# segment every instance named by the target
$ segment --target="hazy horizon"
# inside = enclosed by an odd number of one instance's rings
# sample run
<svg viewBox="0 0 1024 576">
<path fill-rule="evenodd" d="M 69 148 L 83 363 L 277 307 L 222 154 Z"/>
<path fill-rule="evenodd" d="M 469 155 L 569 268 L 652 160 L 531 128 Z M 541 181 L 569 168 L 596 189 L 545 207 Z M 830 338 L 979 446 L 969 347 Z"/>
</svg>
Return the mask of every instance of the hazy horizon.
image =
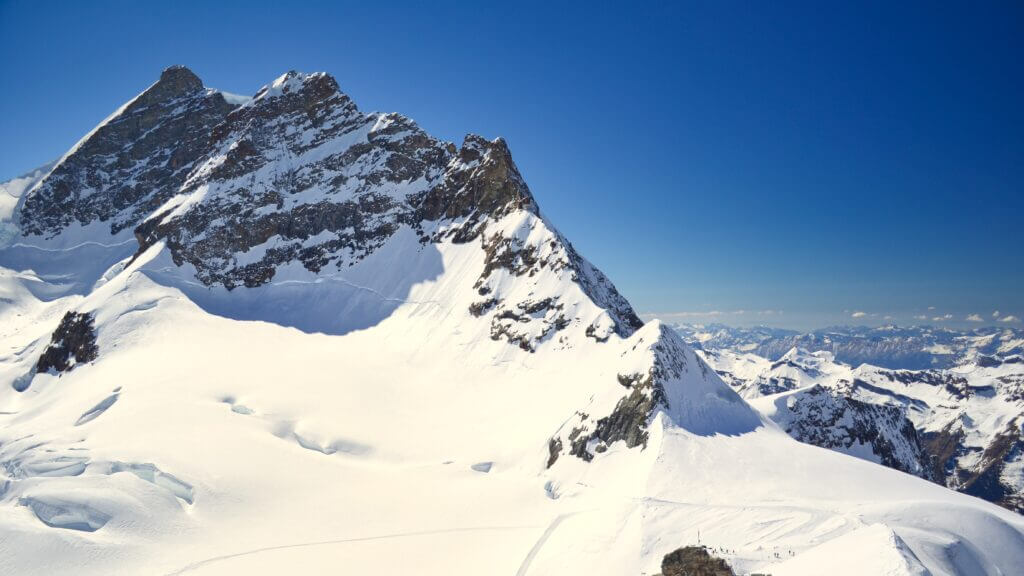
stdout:
<svg viewBox="0 0 1024 576">
<path fill-rule="evenodd" d="M 901 328 L 925 328 L 948 329 L 958 331 L 968 331 L 978 329 L 992 329 L 1021 328 L 1020 320 L 1015 317 L 1007 321 L 986 319 L 976 320 L 955 317 L 947 319 L 943 316 L 934 316 L 925 319 L 913 318 L 899 318 L 889 315 L 866 315 L 862 317 L 854 317 L 850 314 L 846 315 L 802 315 L 798 314 L 787 316 L 784 311 L 712 311 L 704 313 L 698 312 L 671 313 L 639 313 L 644 320 L 658 319 L 666 323 L 699 326 L 719 325 L 734 328 L 750 328 L 763 327 L 801 332 L 812 332 L 836 327 L 857 328 L 876 328 L 886 326 L 895 326 Z M 823 317 L 832 319 L 821 322 Z"/>
</svg>

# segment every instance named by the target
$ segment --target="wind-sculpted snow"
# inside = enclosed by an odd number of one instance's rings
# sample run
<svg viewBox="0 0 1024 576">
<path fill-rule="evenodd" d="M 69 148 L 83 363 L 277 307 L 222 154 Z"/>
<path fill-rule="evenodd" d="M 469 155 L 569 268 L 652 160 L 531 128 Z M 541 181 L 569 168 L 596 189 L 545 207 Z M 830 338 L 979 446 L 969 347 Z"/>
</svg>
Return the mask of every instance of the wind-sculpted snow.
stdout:
<svg viewBox="0 0 1024 576">
<path fill-rule="evenodd" d="M 178 67 L 73 148 L 10 215 L 20 226 L 0 262 L 0 574 L 178 574 L 319 573 L 331 568 L 354 574 L 654 574 L 667 553 L 692 544 L 706 544 L 740 573 L 783 573 L 784 562 L 804 560 L 831 572 L 871 553 L 909 573 L 912 557 L 933 574 L 1008 574 L 1024 563 L 1024 520 L 1004 509 L 872 463 L 796 442 L 732 391 L 674 332 L 655 321 L 644 325 L 608 279 L 586 261 L 543 215 L 503 140 L 468 136 L 460 146 L 435 140 L 399 114 L 363 114 L 328 75 L 287 73 L 249 99 L 233 98 L 219 121 L 211 122 L 220 100 Z M 74 370 L 37 369 L 47 353 Z M 79 346 L 54 332 L 89 336 L 78 359 Z"/>
</svg>

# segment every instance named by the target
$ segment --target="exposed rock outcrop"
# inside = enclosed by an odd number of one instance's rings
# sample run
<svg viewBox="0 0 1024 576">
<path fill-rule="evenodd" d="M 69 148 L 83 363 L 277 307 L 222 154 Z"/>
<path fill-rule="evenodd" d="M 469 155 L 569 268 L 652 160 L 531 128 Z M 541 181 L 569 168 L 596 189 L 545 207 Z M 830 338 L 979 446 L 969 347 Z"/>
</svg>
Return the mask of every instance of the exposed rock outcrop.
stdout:
<svg viewBox="0 0 1024 576">
<path fill-rule="evenodd" d="M 614 395 L 607 394 L 573 415 L 553 438 L 550 447 L 558 446 L 570 454 L 588 462 L 620 441 L 628 448 L 646 448 L 650 438 L 649 427 L 660 411 L 675 425 L 695 434 L 742 434 L 753 430 L 763 423 L 756 412 L 733 391 L 669 328 L 656 321 L 644 326 L 632 336 L 634 343 L 622 356 L 633 366 L 648 366 L 644 371 L 629 370 L 615 375 Z M 548 466 L 554 464 L 558 457 L 551 457 Z"/>
<path fill-rule="evenodd" d="M 40 373 L 69 371 L 81 364 L 88 363 L 97 359 L 99 350 L 96 341 L 96 335 L 93 316 L 87 313 L 67 312 L 52 335 L 49 344 L 36 364 L 36 372 Z"/>
<path fill-rule="evenodd" d="M 951 425 L 939 432 L 927 435 L 925 446 L 930 450 L 939 481 L 957 490 L 995 503 L 1019 513 L 1024 513 L 1024 496 L 1017 485 L 1019 481 L 1017 475 L 1009 472 L 1008 467 L 1019 468 L 1024 460 L 1024 444 L 1021 430 L 1024 425 L 1024 417 L 1010 422 L 978 456 L 964 446 L 962 428 Z M 965 457 L 965 461 L 975 462 L 971 467 L 962 466 L 960 459 Z"/>
<path fill-rule="evenodd" d="M 666 555 L 663 559 L 661 567 L 661 576 L 734 576 L 734 573 L 726 561 L 711 554 L 706 548 L 697 546 L 687 546 L 676 550 Z"/>
</svg>

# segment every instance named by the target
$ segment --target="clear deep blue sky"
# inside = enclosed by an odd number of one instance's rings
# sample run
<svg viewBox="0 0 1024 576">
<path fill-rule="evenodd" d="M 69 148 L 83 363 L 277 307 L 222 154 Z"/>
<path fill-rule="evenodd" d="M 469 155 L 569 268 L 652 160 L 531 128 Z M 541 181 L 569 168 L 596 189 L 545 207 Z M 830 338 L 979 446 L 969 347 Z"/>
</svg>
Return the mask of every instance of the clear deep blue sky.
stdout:
<svg viewBox="0 0 1024 576">
<path fill-rule="evenodd" d="M 181 2 L 65 2 L 0 0 L 0 178 L 7 179 L 58 156 L 113 110 L 155 80 L 163 67 L 181 62 L 193 69 L 208 86 L 248 95 L 286 70 L 329 71 L 364 110 L 402 111 L 434 135 L 459 143 L 466 132 L 506 138 L 544 213 L 644 312 L 659 312 L 673 319 L 772 324 L 802 328 L 837 323 L 919 322 L 922 316 L 965 325 L 968 314 L 1024 317 L 1024 4 L 1019 1 L 967 3 L 815 2 L 709 2 L 654 5 L 473 3 Z"/>
</svg>

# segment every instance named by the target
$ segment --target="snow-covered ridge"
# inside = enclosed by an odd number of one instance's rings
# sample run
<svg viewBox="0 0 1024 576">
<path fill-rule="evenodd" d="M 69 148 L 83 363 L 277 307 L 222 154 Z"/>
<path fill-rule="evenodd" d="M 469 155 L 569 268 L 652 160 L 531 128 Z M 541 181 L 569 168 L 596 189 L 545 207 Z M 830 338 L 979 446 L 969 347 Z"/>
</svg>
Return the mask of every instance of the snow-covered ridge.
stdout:
<svg viewBox="0 0 1024 576">
<path fill-rule="evenodd" d="M 162 240 L 181 272 L 175 282 L 184 289 L 196 282 L 228 288 L 267 286 L 268 301 L 278 301 L 273 285 L 338 276 L 371 254 L 406 226 L 426 241 L 440 241 L 443 235 L 462 243 L 479 238 L 487 223 L 517 209 L 539 214 L 504 142 L 468 135 L 461 148 L 431 138 L 411 120 L 397 114 L 362 114 L 329 74 L 286 72 L 240 107 L 225 102 L 219 92 L 205 89 L 190 70 L 172 66 L 147 90 L 120 109 L 67 154 L 31 194 L 18 214 L 23 234 L 16 245 L 47 250 L 92 246 L 105 251 L 102 269 L 90 268 L 79 272 L 67 289 L 81 292 L 95 280 L 100 271 L 125 255 L 131 231 L 142 244 L 136 252 Z M 596 333 L 610 329 L 626 334 L 641 322 L 607 279 L 580 257 L 548 223 L 547 243 L 524 250 L 519 239 L 488 235 L 489 251 L 497 254 L 487 269 L 503 268 L 511 249 L 531 259 L 534 250 L 548 251 L 608 314 L 606 324 L 595 324 Z M 329 331 L 341 329 L 329 316 L 308 311 L 290 323 L 306 330 Z M 492 296 L 483 301 L 498 314 L 506 313 Z M 233 307 L 229 298 L 215 305 L 222 312 Z M 11 261 L 26 262 L 34 258 L 30 252 Z M 507 328 L 509 339 L 518 342 L 516 331 Z"/>
<path fill-rule="evenodd" d="M 325 73 L 319 72 L 310 74 L 302 73 L 295 71 L 289 71 L 275 79 L 272 83 L 263 87 L 253 96 L 251 101 L 274 98 L 300 91 L 309 82 L 328 77 Z"/>
</svg>

